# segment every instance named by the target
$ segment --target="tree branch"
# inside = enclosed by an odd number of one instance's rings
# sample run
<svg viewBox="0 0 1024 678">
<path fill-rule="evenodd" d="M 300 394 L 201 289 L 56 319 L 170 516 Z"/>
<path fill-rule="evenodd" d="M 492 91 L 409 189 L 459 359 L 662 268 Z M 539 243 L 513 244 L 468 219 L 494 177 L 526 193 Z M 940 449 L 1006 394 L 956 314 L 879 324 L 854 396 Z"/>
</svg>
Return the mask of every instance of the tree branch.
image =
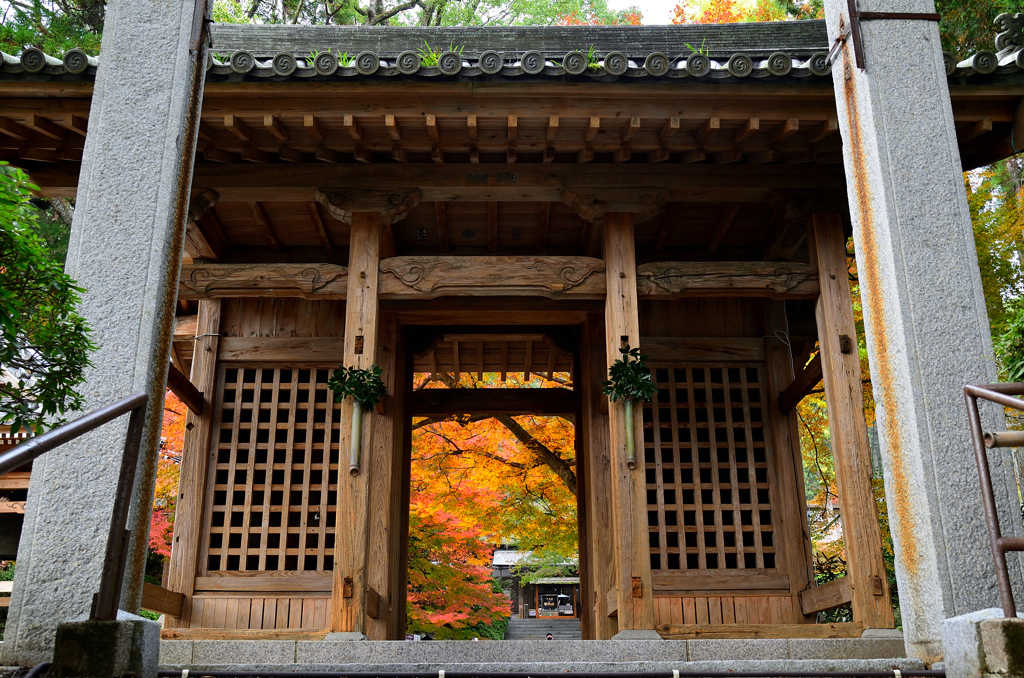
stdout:
<svg viewBox="0 0 1024 678">
<path fill-rule="evenodd" d="M 369 25 L 379 25 L 388 20 L 397 14 L 421 5 L 420 4 L 420 0 L 410 0 L 407 2 L 397 6 L 385 12 L 376 15 L 370 20 Z"/>
<path fill-rule="evenodd" d="M 547 466 L 561 479 L 572 494 L 577 497 L 577 479 L 571 465 L 553 452 L 528 432 L 509 415 L 496 415 L 494 418 L 508 429 L 539 461 Z"/>
</svg>

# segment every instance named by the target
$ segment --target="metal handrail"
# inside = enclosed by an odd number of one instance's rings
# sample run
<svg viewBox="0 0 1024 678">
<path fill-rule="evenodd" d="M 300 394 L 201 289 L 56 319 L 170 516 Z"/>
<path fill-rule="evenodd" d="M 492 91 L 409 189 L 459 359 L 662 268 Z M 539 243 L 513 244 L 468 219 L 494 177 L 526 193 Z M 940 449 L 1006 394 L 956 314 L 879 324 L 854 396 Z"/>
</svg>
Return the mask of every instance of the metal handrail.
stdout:
<svg viewBox="0 0 1024 678">
<path fill-rule="evenodd" d="M 128 542 L 131 530 L 126 529 L 149 395 L 140 392 L 98 409 L 37 437 L 31 438 L 0 455 L 0 477 L 54 449 L 125 414 L 130 414 L 129 422 L 114 501 L 99 591 L 94 595 L 90 617 L 94 620 L 115 620 L 117 614 L 126 564 Z"/>
<path fill-rule="evenodd" d="M 1024 383 L 1005 383 L 1007 384 L 966 385 L 964 391 L 970 424 L 972 441 L 979 475 L 985 518 L 996 571 L 997 585 L 1005 618 L 1015 618 L 1017 614 L 1006 559 L 1006 551 L 1024 551 L 1024 538 L 1002 537 L 988 460 L 987 448 L 1020 446 L 1020 437 L 1017 432 L 983 432 L 978 405 L 979 398 L 1013 409 L 1024 411 L 1024 401 L 1013 396 L 1024 395 Z"/>
</svg>

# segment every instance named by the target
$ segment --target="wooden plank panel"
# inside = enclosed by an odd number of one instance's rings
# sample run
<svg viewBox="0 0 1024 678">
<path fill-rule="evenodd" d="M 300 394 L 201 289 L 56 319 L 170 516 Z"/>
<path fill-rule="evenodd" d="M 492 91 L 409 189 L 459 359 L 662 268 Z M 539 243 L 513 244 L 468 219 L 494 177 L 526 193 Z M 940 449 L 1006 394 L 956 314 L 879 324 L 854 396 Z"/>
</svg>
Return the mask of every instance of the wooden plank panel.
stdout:
<svg viewBox="0 0 1024 678">
<path fill-rule="evenodd" d="M 193 626 L 191 604 L 196 575 L 199 570 L 207 474 L 214 418 L 220 414 L 215 411 L 214 399 L 217 373 L 216 360 L 220 338 L 221 301 L 213 300 L 200 302 L 190 380 L 204 396 L 204 414 L 200 416 L 190 411 L 186 416 L 186 426 L 179 482 L 179 490 L 170 563 L 170 574 L 167 588 L 185 595 L 180 619 L 169 617 L 165 619 L 165 627 Z"/>
<path fill-rule="evenodd" d="M 675 640 L 729 638 L 844 638 L 859 638 L 864 630 L 864 624 L 856 623 L 803 624 L 780 625 L 755 623 L 749 624 L 712 625 L 684 624 L 659 625 L 656 630 L 665 639 Z"/>
<path fill-rule="evenodd" d="M 250 610 L 249 623 L 247 628 L 252 629 L 263 629 L 264 598 L 252 598 L 250 605 Z"/>
<path fill-rule="evenodd" d="M 682 607 L 684 624 L 696 624 L 696 612 L 695 599 L 692 597 L 684 597 L 682 600 Z"/>
<path fill-rule="evenodd" d="M 228 573 L 222 572 L 196 578 L 195 591 L 212 592 L 252 591 L 257 592 L 326 592 L 331 590 L 331 574 L 327 572 L 318 573 L 281 571 L 259 571 L 252 573 L 234 572 Z"/>
<path fill-rule="evenodd" d="M 721 598 L 722 620 L 722 624 L 736 624 L 736 616 L 734 604 L 734 598 L 730 596 L 724 596 Z"/>
<path fill-rule="evenodd" d="M 765 356 L 763 339 L 757 338 L 723 337 L 640 337 L 640 347 L 644 355 L 648 356 L 648 364 L 699 362 L 724 362 L 728 361 L 749 362 L 762 362 Z"/>
<path fill-rule="evenodd" d="M 202 627 L 205 610 L 205 599 L 201 598 L 195 598 L 191 600 L 191 612 L 187 619 L 189 627 L 194 628 Z M 170 619 L 165 617 L 165 622 L 169 620 Z M 184 623 L 180 626 L 184 627 Z M 186 619 L 183 617 L 183 621 Z M 165 623 L 165 629 L 167 627 Z"/>
<path fill-rule="evenodd" d="M 863 408 L 862 377 L 849 283 L 846 243 L 841 216 L 837 214 L 813 214 L 810 231 L 812 256 L 819 271 L 821 294 L 815 309 L 823 369 L 829 425 L 840 501 L 843 508 L 843 528 L 847 551 L 854 620 L 863 623 L 869 628 L 893 628 L 894 620 L 887 577 L 882 556 L 882 543 L 871 479 L 871 461 Z M 880 584 L 880 593 L 875 595 L 876 583 Z"/>
<path fill-rule="evenodd" d="M 289 601 L 289 607 L 288 628 L 293 629 L 302 628 L 302 614 L 304 606 L 304 599 L 300 598 L 291 598 Z"/>
<path fill-rule="evenodd" d="M 263 606 L 263 614 L 262 629 L 275 629 L 279 628 L 277 624 L 277 605 L 278 601 L 277 598 L 265 598 Z"/>
<path fill-rule="evenodd" d="M 700 625 L 704 625 L 709 623 L 709 609 L 708 598 L 703 596 L 698 596 L 694 598 L 696 623 Z"/>
<path fill-rule="evenodd" d="M 328 631 L 324 629 L 313 628 L 307 629 L 278 629 L 270 628 L 228 629 L 208 628 L 164 629 L 161 634 L 161 640 L 271 640 L 294 641 L 322 641 L 326 636 Z"/>
<path fill-rule="evenodd" d="M 181 617 L 185 595 L 153 584 L 144 583 L 141 608 L 175 617 Z"/>
<path fill-rule="evenodd" d="M 289 628 L 290 610 L 291 599 L 284 597 L 277 597 L 276 616 L 274 622 L 274 629 L 285 629 Z"/>
<path fill-rule="evenodd" d="M 719 596 L 709 596 L 708 599 L 709 615 L 709 619 L 708 623 L 713 624 L 719 624 L 723 623 L 722 602 L 722 598 Z"/>
<path fill-rule="evenodd" d="M 851 587 L 851 580 L 847 575 L 838 579 L 801 591 L 799 595 L 801 610 L 804 615 L 810 615 L 837 607 L 851 601 L 853 593 Z"/>
<path fill-rule="evenodd" d="M 335 337 L 300 338 L 288 337 L 225 337 L 220 340 L 219 359 L 223 361 L 256 361 L 265 363 L 298 362 L 308 364 L 322 363 L 327 364 L 340 364 L 344 358 L 344 339 Z"/>
</svg>

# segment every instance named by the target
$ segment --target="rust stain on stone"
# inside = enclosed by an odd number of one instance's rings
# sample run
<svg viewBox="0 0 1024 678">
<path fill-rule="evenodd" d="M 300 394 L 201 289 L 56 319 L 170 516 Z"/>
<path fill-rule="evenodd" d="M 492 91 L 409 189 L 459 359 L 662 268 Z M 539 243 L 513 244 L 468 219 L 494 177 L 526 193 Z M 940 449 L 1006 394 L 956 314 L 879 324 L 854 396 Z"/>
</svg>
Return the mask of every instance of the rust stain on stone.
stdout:
<svg viewBox="0 0 1024 678">
<path fill-rule="evenodd" d="M 880 398 L 887 416 L 883 422 L 889 447 L 889 464 L 891 479 L 891 511 L 897 528 L 904 565 L 912 573 L 918 570 L 920 565 L 920 551 L 911 508 L 913 504 L 908 478 L 909 474 L 902 444 L 902 438 L 897 419 L 898 403 L 893 384 L 893 369 L 884 301 L 880 288 L 881 277 L 878 265 L 878 245 L 874 228 L 874 219 L 860 119 L 849 46 L 842 50 L 843 72 L 843 95 L 846 107 L 851 163 L 861 236 L 861 250 L 856 262 L 863 275 L 861 279 L 862 292 L 872 310 L 871 336 L 875 359 L 871 366 L 872 383 L 879 387 L 875 394 L 876 398 Z"/>
</svg>

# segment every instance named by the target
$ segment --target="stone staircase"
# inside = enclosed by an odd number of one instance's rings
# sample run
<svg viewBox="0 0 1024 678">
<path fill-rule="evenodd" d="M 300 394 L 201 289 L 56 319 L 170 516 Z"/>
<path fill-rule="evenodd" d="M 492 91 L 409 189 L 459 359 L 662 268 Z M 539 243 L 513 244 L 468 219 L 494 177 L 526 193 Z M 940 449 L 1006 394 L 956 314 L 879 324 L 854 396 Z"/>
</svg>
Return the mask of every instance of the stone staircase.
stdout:
<svg viewBox="0 0 1024 678">
<path fill-rule="evenodd" d="M 555 640 L 581 640 L 581 634 L 580 620 L 576 618 L 543 618 L 539 619 L 511 619 L 503 640 L 544 640 L 550 632 Z"/>
</svg>

